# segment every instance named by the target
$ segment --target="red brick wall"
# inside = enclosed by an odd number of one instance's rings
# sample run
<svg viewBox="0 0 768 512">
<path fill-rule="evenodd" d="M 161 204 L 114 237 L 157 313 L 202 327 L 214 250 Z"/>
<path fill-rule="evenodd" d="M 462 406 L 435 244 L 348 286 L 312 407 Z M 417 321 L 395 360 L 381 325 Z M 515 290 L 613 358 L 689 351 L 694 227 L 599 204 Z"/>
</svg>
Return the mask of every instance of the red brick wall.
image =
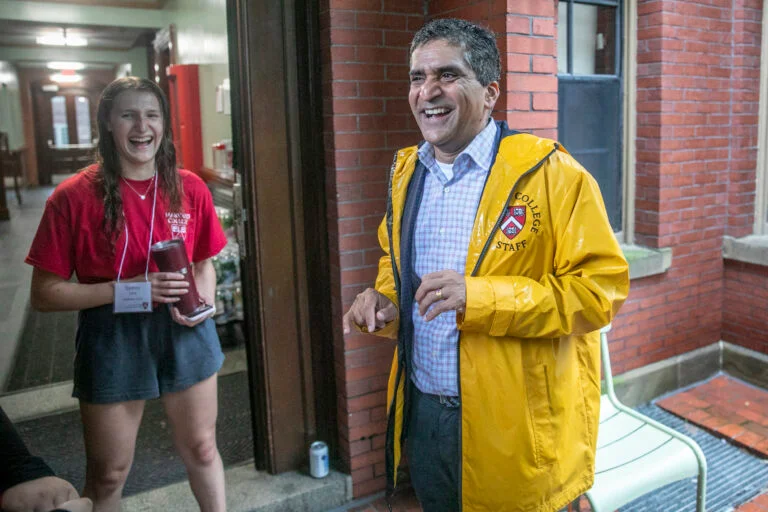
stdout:
<svg viewBox="0 0 768 512">
<path fill-rule="evenodd" d="M 630 296 L 617 321 L 611 343 L 615 372 L 619 373 L 718 341 L 723 335 L 723 321 L 728 319 L 730 283 L 726 286 L 727 279 L 739 272 L 735 268 L 724 273 L 721 251 L 723 234 L 741 236 L 751 232 L 755 170 L 760 31 L 760 1 L 724 0 L 641 0 L 638 5 L 638 107 L 636 187 L 636 242 L 653 247 L 672 247 L 672 266 L 665 275 L 633 281 Z"/>
<path fill-rule="evenodd" d="M 321 37 L 329 230 L 332 271 L 332 289 L 337 293 L 332 305 L 336 328 L 335 343 L 340 449 L 343 464 L 352 474 L 354 496 L 361 496 L 384 489 L 384 450 L 386 381 L 394 345 L 379 338 L 357 334 L 344 338 L 341 334 L 341 318 L 358 292 L 371 285 L 375 279 L 380 251 L 376 237 L 376 229 L 384 214 L 388 171 L 396 148 L 418 143 L 419 133 L 407 102 L 408 46 L 414 32 L 424 23 L 422 3 L 409 0 L 324 0 L 321 10 Z"/>
<path fill-rule="evenodd" d="M 732 39 L 730 0 L 703 1 L 642 0 L 638 4 L 638 26 L 637 91 L 636 242 L 653 247 L 671 247 L 673 251 L 672 267 L 662 276 L 633 281 L 629 298 L 617 321 L 612 337 L 612 360 L 618 373 L 719 341 L 722 320 L 722 259 L 720 250 L 726 225 L 729 157 L 730 92 Z"/>
<path fill-rule="evenodd" d="M 733 42 L 731 88 L 733 106 L 731 114 L 731 160 L 728 195 L 728 219 L 727 234 L 736 237 L 744 236 L 752 233 L 754 219 L 755 179 L 758 122 L 762 5 L 762 0 L 734 0 L 733 5 Z"/>
<path fill-rule="evenodd" d="M 758 0 L 737 0 L 734 6 L 734 65 L 733 93 L 735 110 L 732 143 L 732 161 L 729 194 L 729 215 L 728 234 L 738 237 L 751 233 L 754 216 L 755 170 L 756 164 L 759 87 L 762 2 Z M 764 267 L 737 262 L 725 261 L 725 274 L 724 313 L 722 339 L 764 353 L 768 353 L 768 273 Z"/>
<path fill-rule="evenodd" d="M 747 348 L 768 354 L 768 295 L 768 267 L 733 261 L 726 261 L 725 268 L 725 295 L 724 322 L 722 336 L 723 340 L 736 343 Z"/>
</svg>

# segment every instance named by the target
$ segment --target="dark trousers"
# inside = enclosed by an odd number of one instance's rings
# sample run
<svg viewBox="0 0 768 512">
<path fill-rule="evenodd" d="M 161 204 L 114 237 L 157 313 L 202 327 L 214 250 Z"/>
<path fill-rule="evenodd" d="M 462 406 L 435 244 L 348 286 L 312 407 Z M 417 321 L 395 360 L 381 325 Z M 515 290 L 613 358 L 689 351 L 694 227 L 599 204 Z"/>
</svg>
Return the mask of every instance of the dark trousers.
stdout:
<svg viewBox="0 0 768 512">
<path fill-rule="evenodd" d="M 460 407 L 453 403 L 441 403 L 439 397 L 422 393 L 412 385 L 410 417 L 406 447 L 411 483 L 424 512 L 459 512 L 459 478 L 460 460 L 459 437 Z"/>
</svg>

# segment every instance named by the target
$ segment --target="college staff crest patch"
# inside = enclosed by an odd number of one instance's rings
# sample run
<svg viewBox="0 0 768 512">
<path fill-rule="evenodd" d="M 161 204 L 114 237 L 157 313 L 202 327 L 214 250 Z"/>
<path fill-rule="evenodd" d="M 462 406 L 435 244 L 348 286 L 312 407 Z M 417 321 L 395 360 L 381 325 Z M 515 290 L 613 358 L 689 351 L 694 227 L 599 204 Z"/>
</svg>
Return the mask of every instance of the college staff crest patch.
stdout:
<svg viewBox="0 0 768 512">
<path fill-rule="evenodd" d="M 511 240 L 515 238 L 523 229 L 526 219 L 526 211 L 527 207 L 524 205 L 519 205 L 517 206 L 511 206 L 507 207 L 507 212 L 503 220 L 502 219 L 501 230 L 505 236 Z"/>
</svg>

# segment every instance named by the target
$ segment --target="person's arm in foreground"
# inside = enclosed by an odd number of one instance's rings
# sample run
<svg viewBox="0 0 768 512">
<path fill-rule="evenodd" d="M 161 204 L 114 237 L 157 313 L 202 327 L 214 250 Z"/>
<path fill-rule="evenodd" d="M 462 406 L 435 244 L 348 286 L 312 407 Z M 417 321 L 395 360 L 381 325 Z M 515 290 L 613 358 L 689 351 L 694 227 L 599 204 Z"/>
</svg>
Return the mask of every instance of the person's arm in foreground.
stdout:
<svg viewBox="0 0 768 512">
<path fill-rule="evenodd" d="M 0 407 L 0 451 L 3 455 L 3 462 L 0 466 L 0 509 L 7 512 L 49 511 L 57 508 L 77 512 L 91 511 L 91 501 L 86 498 L 80 499 L 78 493 L 70 483 L 54 476 L 54 472 L 41 458 L 32 456 L 10 420 Z"/>
</svg>

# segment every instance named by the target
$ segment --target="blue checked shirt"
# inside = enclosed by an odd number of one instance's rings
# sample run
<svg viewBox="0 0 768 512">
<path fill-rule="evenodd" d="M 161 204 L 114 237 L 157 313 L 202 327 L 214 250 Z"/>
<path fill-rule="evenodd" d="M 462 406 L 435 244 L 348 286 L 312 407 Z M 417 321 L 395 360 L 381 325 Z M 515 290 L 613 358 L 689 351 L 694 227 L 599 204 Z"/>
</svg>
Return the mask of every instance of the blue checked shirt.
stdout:
<svg viewBox="0 0 768 512">
<path fill-rule="evenodd" d="M 429 171 L 426 175 L 423 196 L 417 216 L 414 236 L 415 258 L 415 271 L 420 278 L 427 274 L 442 270 L 452 270 L 464 275 L 466 258 L 475 216 L 493 157 L 493 148 L 497 130 L 495 122 L 491 121 L 454 161 L 452 175 L 447 176 L 439 166 L 434 155 L 434 148 L 426 142 L 418 150 L 419 159 Z M 427 324 L 419 314 L 418 305 L 415 301 L 412 314 L 414 325 L 413 383 L 424 393 L 458 396 L 458 333 L 455 311 L 445 312 Z"/>
</svg>

